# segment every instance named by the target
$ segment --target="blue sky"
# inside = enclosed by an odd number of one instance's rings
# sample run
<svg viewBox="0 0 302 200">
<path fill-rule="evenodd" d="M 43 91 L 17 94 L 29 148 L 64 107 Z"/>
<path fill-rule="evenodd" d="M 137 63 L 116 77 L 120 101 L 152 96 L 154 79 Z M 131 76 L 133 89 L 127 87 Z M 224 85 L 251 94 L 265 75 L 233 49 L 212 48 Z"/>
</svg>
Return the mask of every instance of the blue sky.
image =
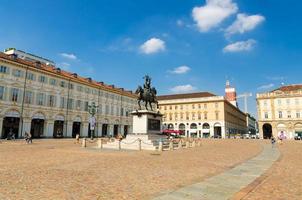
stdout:
<svg viewBox="0 0 302 200">
<path fill-rule="evenodd" d="M 237 93 L 252 92 L 254 96 L 249 99 L 249 112 L 256 114 L 255 93 L 273 89 L 279 86 L 283 83 L 288 84 L 301 83 L 302 65 L 302 43 L 301 12 L 302 2 L 297 0 L 255 0 L 251 1 L 235 0 L 135 0 L 122 1 L 109 0 L 87 1 L 65 0 L 40 1 L 30 0 L 24 1 L 0 0 L 0 11 L 2 18 L 0 30 L 0 48 L 13 47 L 54 60 L 59 67 L 111 84 L 134 90 L 138 84 L 142 84 L 142 77 L 148 73 L 153 79 L 153 83 L 158 89 L 160 94 L 197 91 L 209 91 L 219 95 L 224 95 L 224 89 L 226 78 L 236 87 Z M 238 103 L 244 105 L 242 99 Z"/>
</svg>

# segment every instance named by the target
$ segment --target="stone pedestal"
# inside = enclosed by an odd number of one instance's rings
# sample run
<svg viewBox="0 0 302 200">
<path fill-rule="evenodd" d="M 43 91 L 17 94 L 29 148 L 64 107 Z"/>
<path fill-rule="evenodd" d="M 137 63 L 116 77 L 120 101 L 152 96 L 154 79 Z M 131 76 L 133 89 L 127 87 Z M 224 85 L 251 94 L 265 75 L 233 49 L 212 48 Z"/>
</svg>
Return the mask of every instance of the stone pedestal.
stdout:
<svg viewBox="0 0 302 200">
<path fill-rule="evenodd" d="M 127 135 L 126 138 L 121 141 L 121 149 L 141 150 L 156 150 L 161 139 L 165 138 L 165 136 L 161 135 L 162 119 L 162 114 L 154 111 L 142 110 L 134 111 L 130 114 L 133 116 L 133 129 L 132 133 Z M 118 139 L 115 142 L 104 144 L 103 148 L 111 148 L 118 149 L 119 145 Z"/>
</svg>

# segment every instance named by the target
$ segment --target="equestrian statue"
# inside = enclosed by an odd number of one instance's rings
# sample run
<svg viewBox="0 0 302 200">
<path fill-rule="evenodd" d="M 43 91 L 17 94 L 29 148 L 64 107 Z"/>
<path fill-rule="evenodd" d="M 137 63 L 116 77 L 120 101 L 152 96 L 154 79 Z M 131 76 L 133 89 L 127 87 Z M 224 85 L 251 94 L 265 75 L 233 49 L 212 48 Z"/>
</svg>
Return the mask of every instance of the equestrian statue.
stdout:
<svg viewBox="0 0 302 200">
<path fill-rule="evenodd" d="M 153 87 L 151 87 L 151 79 L 147 74 L 145 77 L 144 75 L 145 82 L 143 88 L 140 86 L 139 85 L 135 93 L 136 95 L 137 93 L 137 98 L 139 109 L 140 111 L 141 109 L 141 101 L 145 102 L 145 107 L 147 111 L 148 109 L 148 103 L 150 107 L 152 111 L 153 110 L 152 105 L 152 103 L 155 103 L 158 109 L 158 102 L 156 97 L 157 93 L 156 89 Z"/>
</svg>

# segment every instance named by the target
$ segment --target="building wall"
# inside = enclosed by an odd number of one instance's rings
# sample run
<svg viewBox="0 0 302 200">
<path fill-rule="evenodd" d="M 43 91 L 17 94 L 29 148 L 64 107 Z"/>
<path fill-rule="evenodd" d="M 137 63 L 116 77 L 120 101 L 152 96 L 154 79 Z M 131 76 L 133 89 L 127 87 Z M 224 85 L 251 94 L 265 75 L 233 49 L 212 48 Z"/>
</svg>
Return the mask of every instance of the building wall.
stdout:
<svg viewBox="0 0 302 200">
<path fill-rule="evenodd" d="M 160 112 L 164 115 L 163 122 L 165 126 L 164 128 L 168 128 L 176 130 L 180 130 L 180 126 L 185 126 L 185 135 L 189 137 L 193 135 L 197 137 L 208 137 L 217 136 L 217 134 L 221 135 L 225 139 L 227 131 L 232 130 L 237 133 L 241 130 L 246 128 L 245 123 L 245 119 L 243 123 L 239 120 L 237 120 L 238 112 L 241 118 L 241 111 L 240 111 L 232 105 L 224 100 L 224 97 L 216 96 L 213 97 L 206 97 L 187 99 L 183 99 L 163 100 L 159 101 Z M 229 114 L 229 112 L 233 112 L 235 116 Z M 191 129 L 194 128 L 194 124 L 196 125 L 197 129 Z"/>
<path fill-rule="evenodd" d="M 132 124 L 132 119 L 129 113 L 136 109 L 136 103 L 135 96 L 125 92 L 116 92 L 115 90 L 105 89 L 98 87 L 93 84 L 86 83 L 68 78 L 62 75 L 51 73 L 40 68 L 36 68 L 6 59 L 0 58 L 0 136 L 3 137 L 3 121 L 6 117 L 15 116 L 20 118 L 20 124 L 18 136 L 24 136 L 25 131 L 30 131 L 32 127 L 31 123 L 33 119 L 37 119 L 44 120 L 44 130 L 40 137 L 53 137 L 54 126 L 55 120 L 64 120 L 63 136 L 68 137 L 72 137 L 73 122 L 81 122 L 81 127 L 80 131 L 81 136 L 88 136 L 89 116 L 87 106 L 93 102 L 99 107 L 96 116 L 97 121 L 95 135 L 101 136 L 103 124 L 108 124 L 108 130 L 107 134 L 113 134 L 114 125 L 119 125 L 118 132 L 123 134 L 124 126 L 128 126 L 128 132 L 131 132 Z M 18 93 L 17 97 L 12 93 Z M 25 78 L 27 73 L 27 80 Z"/>
<path fill-rule="evenodd" d="M 257 94 L 257 106 L 259 122 L 259 130 L 261 137 L 264 137 L 263 132 L 263 125 L 267 124 L 272 126 L 272 133 L 274 137 L 278 137 L 281 131 L 286 134 L 287 138 L 293 139 L 296 132 L 302 132 L 302 91 L 295 91 L 285 92 L 277 91 L 275 92 L 270 92 L 261 94 Z"/>
</svg>

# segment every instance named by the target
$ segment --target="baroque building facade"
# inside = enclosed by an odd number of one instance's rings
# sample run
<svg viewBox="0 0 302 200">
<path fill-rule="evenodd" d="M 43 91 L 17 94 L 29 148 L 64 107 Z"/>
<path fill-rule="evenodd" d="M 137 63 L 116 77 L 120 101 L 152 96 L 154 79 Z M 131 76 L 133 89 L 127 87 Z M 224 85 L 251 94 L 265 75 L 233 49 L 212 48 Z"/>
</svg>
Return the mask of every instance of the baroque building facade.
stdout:
<svg viewBox="0 0 302 200">
<path fill-rule="evenodd" d="M 259 128 L 260 136 L 265 139 L 271 138 L 272 136 L 277 137 L 281 134 L 285 135 L 287 139 L 292 139 L 298 135 L 302 136 L 302 117 L 301 119 L 302 111 L 302 84 L 298 84 L 296 85 L 291 85 L 283 86 L 274 90 L 269 92 L 261 93 L 257 94 L 257 108 L 258 112 Z"/>
<path fill-rule="evenodd" d="M 119 134 L 126 134 L 132 132 L 132 119 L 129 113 L 136 109 L 136 96 L 130 91 L 126 91 L 122 88 L 117 88 L 113 85 L 108 85 L 102 82 L 95 81 L 90 78 L 85 78 L 73 73 L 62 70 L 48 63 L 41 62 L 41 56 L 39 60 L 34 60 L 31 53 L 31 60 L 23 59 L 14 53 L 8 55 L 0 52 L 0 134 L 1 138 L 5 138 L 12 133 L 17 137 L 23 137 L 25 132 L 30 132 L 35 138 L 44 137 L 49 138 L 56 137 L 60 135 L 64 137 L 75 137 L 76 133 L 82 136 L 90 136 L 91 131 L 89 121 L 88 107 L 93 103 L 97 106 L 95 136 L 113 136 Z"/>
<path fill-rule="evenodd" d="M 165 129 L 169 129 L 182 131 L 187 137 L 199 137 L 203 138 L 216 137 L 220 138 L 232 137 L 236 135 L 240 135 L 245 134 L 247 129 L 246 124 L 246 115 L 224 97 L 215 95 L 207 92 L 181 94 L 158 96 L 160 112 L 164 115 L 163 124 Z"/>
</svg>

